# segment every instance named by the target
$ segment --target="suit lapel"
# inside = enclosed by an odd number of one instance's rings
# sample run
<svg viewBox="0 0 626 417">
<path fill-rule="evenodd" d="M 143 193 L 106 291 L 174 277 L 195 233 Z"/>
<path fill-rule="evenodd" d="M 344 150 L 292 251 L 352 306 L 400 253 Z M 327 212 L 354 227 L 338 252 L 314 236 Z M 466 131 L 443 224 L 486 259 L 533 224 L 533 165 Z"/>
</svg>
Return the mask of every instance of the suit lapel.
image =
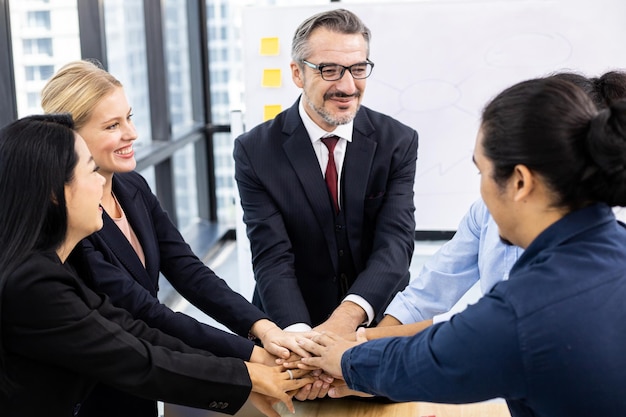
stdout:
<svg viewBox="0 0 626 417">
<path fill-rule="evenodd" d="M 283 149 L 293 168 L 295 174 L 299 181 L 327 242 L 330 253 L 332 254 L 337 252 L 336 242 L 334 234 L 334 213 L 329 199 L 327 187 L 324 181 L 319 164 L 307 132 L 298 113 L 298 102 L 288 110 L 282 132 L 288 136 L 283 145 Z M 331 255 L 334 263 L 336 257 Z"/>
<path fill-rule="evenodd" d="M 377 146 L 377 142 L 370 137 L 375 129 L 364 111 L 359 111 L 355 119 L 352 142 L 348 143 L 344 160 L 342 179 L 342 191 L 344 208 L 348 214 L 346 218 L 349 242 L 361 241 L 364 207 L 368 183 Z M 352 255 L 356 265 L 360 264 L 360 252 L 352 249 Z"/>
<path fill-rule="evenodd" d="M 142 247 L 146 264 L 145 268 L 129 242 L 121 231 L 110 217 L 106 215 L 105 224 L 109 227 L 105 227 L 99 232 L 113 253 L 132 275 L 139 282 L 147 288 L 152 288 L 155 284 L 150 277 L 155 276 L 154 270 L 158 271 L 158 265 L 154 265 L 159 256 L 156 252 L 155 239 L 152 233 L 153 228 L 150 223 L 151 218 L 146 211 L 145 205 L 137 189 L 133 187 L 129 187 L 121 180 L 114 175 L 113 180 L 113 190 L 126 216 Z M 148 283 L 147 287 L 142 283 Z"/>
</svg>

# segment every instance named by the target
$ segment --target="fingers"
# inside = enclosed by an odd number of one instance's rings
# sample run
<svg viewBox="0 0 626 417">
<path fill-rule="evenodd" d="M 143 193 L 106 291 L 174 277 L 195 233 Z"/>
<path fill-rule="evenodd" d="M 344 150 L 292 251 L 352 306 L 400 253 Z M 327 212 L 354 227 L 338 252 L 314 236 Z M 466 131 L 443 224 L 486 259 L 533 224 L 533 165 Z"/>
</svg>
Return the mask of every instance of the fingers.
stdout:
<svg viewBox="0 0 626 417">
<path fill-rule="evenodd" d="M 272 407 L 274 403 L 278 402 L 278 400 L 271 397 L 252 392 L 249 398 L 252 405 L 265 415 L 269 417 L 280 417 L 280 414 Z"/>
<path fill-rule="evenodd" d="M 288 337 L 284 337 L 279 341 L 274 342 L 278 344 L 284 349 L 292 352 L 300 357 L 307 357 L 311 355 L 299 345 L 297 341 L 298 337 L 299 338 L 303 336 L 296 336 L 296 333 Z M 280 355 L 280 357 L 285 359 L 290 358 L 290 355 Z M 289 334 L 288 332 L 284 334 Z"/>
<path fill-rule="evenodd" d="M 277 394 L 275 398 L 279 401 L 283 402 L 289 411 L 293 414 L 295 413 L 295 409 L 290 395 L 286 393 L 282 392 L 279 394 Z M 277 414 L 275 415 L 280 417 L 280 414 L 276 413 L 276 412 L 272 407 L 272 411 Z M 261 408 L 257 407 L 267 415 L 269 416 L 270 414 L 265 413 Z"/>
<path fill-rule="evenodd" d="M 307 357 L 311 356 L 309 352 L 302 348 L 297 342 L 295 338 L 288 344 L 285 344 L 288 349 L 295 354 L 300 357 Z M 285 357 L 289 359 L 289 356 Z"/>
<path fill-rule="evenodd" d="M 300 364 L 299 367 L 302 370 L 304 370 L 305 365 L 306 366 L 314 368 L 322 368 L 324 364 L 324 359 L 320 357 L 312 357 L 308 358 L 303 358 L 302 361 L 302 367 Z"/>
<path fill-rule="evenodd" d="M 271 353 L 280 358 L 285 359 L 290 358 L 290 351 L 301 357 L 306 357 L 311 355 L 299 345 L 297 341 L 298 338 L 315 336 L 318 333 L 312 332 L 293 333 L 281 331 L 281 333 L 273 333 L 274 337 L 264 342 L 264 347 Z"/>
<path fill-rule="evenodd" d="M 280 360 L 276 360 L 276 363 L 286 369 L 301 369 L 308 370 L 313 372 L 317 372 L 317 374 L 313 374 L 316 378 L 322 371 L 313 367 L 302 364 L 301 357 L 296 355 L 292 355 L 292 357 L 287 361 Z"/>
<path fill-rule="evenodd" d="M 367 337 L 366 336 L 366 331 L 364 327 L 359 327 L 361 328 L 357 329 L 356 336 L 356 340 L 358 343 L 362 343 L 368 341 Z"/>
<path fill-rule="evenodd" d="M 298 363 L 289 364 L 292 369 L 294 368 L 307 371 L 310 372 L 317 370 L 318 368 L 314 366 L 307 365 L 302 362 L 296 362 Z"/>
<path fill-rule="evenodd" d="M 295 393 L 294 398 L 295 398 L 300 401 L 304 401 L 308 399 L 309 393 L 311 392 L 312 384 L 307 384 Z"/>
<path fill-rule="evenodd" d="M 314 383 L 316 379 L 310 375 L 310 371 L 301 369 L 295 369 L 291 370 L 286 370 L 283 372 L 281 372 L 282 380 L 280 390 L 284 392 L 290 392 L 288 391 L 298 390 L 308 384 Z"/>
<path fill-rule="evenodd" d="M 286 359 L 280 358 L 276 359 L 276 361 L 275 361 L 277 365 L 283 365 L 287 363 L 291 363 L 298 362 L 301 358 L 301 356 L 293 353 Z M 295 366 L 296 365 L 292 366 L 295 367 Z"/>
<path fill-rule="evenodd" d="M 331 385 L 321 380 L 317 380 L 313 385 L 312 383 L 312 387 L 307 398 L 309 400 L 313 400 L 317 398 L 321 398 L 325 397 Z"/>
<path fill-rule="evenodd" d="M 345 383 L 341 383 L 336 385 L 334 383 L 331 387 L 328 392 L 328 396 L 332 398 L 340 398 L 348 396 L 371 397 L 373 395 L 353 390 L 348 387 Z"/>
<path fill-rule="evenodd" d="M 312 384 L 308 384 L 301 388 L 293 397 L 300 401 L 313 400 L 319 398 L 324 398 L 327 394 L 332 385 L 321 380 L 317 380 Z"/>
<path fill-rule="evenodd" d="M 286 392 L 299 389 L 305 386 L 305 385 L 314 383 L 315 379 L 311 377 L 305 377 L 291 380 L 286 380 L 281 383 L 281 391 Z"/>
<path fill-rule="evenodd" d="M 293 414 L 295 413 L 295 409 L 293 404 L 292 399 L 289 395 L 285 394 L 283 399 L 282 397 L 281 400 L 286 406 L 289 411 Z"/>
<path fill-rule="evenodd" d="M 288 348 L 283 347 L 276 343 L 272 342 L 262 346 L 270 353 L 275 356 L 279 358 L 283 358 L 285 359 L 290 357 L 290 352 Z"/>
<path fill-rule="evenodd" d="M 310 372 L 307 370 L 299 369 L 295 368 L 297 369 L 288 369 L 280 373 L 282 374 L 284 379 L 288 379 L 292 380 L 299 379 L 305 376 L 309 376 Z"/>
<path fill-rule="evenodd" d="M 281 365 L 286 369 L 297 369 L 300 362 L 300 360 L 292 362 L 283 362 L 282 364 L 278 364 Z"/>
<path fill-rule="evenodd" d="M 321 370 L 320 370 L 320 374 L 318 375 L 321 380 L 327 383 L 332 384 L 335 380 L 336 379 L 332 376 L 324 372 L 321 372 Z"/>
<path fill-rule="evenodd" d="M 280 365 L 297 361 L 302 357 L 308 357 L 312 355 L 300 346 L 297 339 L 304 338 L 311 338 L 321 335 L 317 332 L 302 332 L 298 333 L 294 332 L 287 332 L 281 331 L 281 333 L 273 332 L 272 337 L 267 343 L 264 343 L 264 347 L 268 352 L 277 357 L 276 364 Z"/>
<path fill-rule="evenodd" d="M 324 335 L 320 335 L 313 338 L 314 339 L 300 338 L 298 340 L 298 344 L 304 349 L 314 355 L 319 356 L 324 351 L 325 345 L 321 344 L 325 341 L 321 339 L 328 336 Z"/>
</svg>

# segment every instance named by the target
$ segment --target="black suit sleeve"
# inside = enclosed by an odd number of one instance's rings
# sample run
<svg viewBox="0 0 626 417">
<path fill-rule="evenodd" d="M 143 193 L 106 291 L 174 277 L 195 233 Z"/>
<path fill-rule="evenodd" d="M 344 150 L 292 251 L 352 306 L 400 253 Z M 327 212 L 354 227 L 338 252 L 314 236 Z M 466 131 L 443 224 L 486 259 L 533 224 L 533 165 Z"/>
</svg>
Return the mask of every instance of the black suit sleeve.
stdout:
<svg viewBox="0 0 626 417">
<path fill-rule="evenodd" d="M 234 144 L 235 176 L 239 192 L 252 253 L 252 260 L 257 288 L 264 308 L 278 325 L 283 328 L 296 323 L 313 324 L 296 273 L 296 261 L 293 246 L 277 196 L 272 194 L 289 194 L 289 190 L 270 187 L 260 179 L 255 170 L 255 163 L 270 165 L 281 175 L 295 175 L 290 171 L 286 170 L 274 160 L 264 160 L 264 155 L 258 154 L 250 155 L 248 150 L 238 138 Z M 306 223 L 309 219 L 303 216 L 299 220 Z M 253 136 L 252 141 L 262 138 Z M 256 131 L 248 133 L 254 136 Z M 296 200 L 294 204 L 301 204 Z M 286 197 L 291 200 L 292 196 Z"/>
<path fill-rule="evenodd" d="M 142 222 L 130 223 L 137 234 L 143 237 L 142 246 L 152 246 L 156 265 L 145 277 L 145 281 L 140 282 L 130 271 L 118 248 L 111 248 L 111 242 L 104 237 L 117 233 L 122 243 L 128 243 L 111 220 L 105 222 L 104 230 L 93 235 L 83 241 L 87 265 L 96 289 L 109 295 L 114 304 L 129 311 L 136 317 L 182 340 L 189 345 L 208 350 L 220 356 L 232 356 L 249 360 L 254 344 L 248 340 L 214 328 L 181 313 L 175 313 L 155 298 L 159 269 L 175 289 L 195 306 L 241 336 L 247 336 L 253 324 L 267 316 L 234 291 L 196 256 L 173 224 L 144 180 L 139 174 L 132 172 L 114 177 L 114 185 L 119 191 L 118 198 L 131 222 L 133 217 L 142 217 Z"/>
<path fill-rule="evenodd" d="M 162 303 L 145 288 L 136 281 L 126 271 L 105 258 L 105 252 L 96 250 L 94 243 L 101 247 L 105 244 L 95 235 L 82 242 L 84 257 L 80 262 L 78 256 L 73 257 L 72 262 L 76 265 L 81 264 L 81 271 L 83 275 L 90 274 L 95 282 L 94 286 L 98 291 L 108 295 L 116 306 L 126 309 L 135 317 L 164 332 L 180 339 L 191 346 L 201 349 L 210 351 L 216 355 L 235 357 L 246 360 L 250 358 L 253 347 L 252 342 L 234 334 L 223 331 L 201 322 L 183 313 L 175 312 Z"/>
<path fill-rule="evenodd" d="M 381 314 L 396 293 L 401 290 L 408 284 L 409 268 L 414 248 L 415 217 L 414 188 L 418 143 L 418 135 L 414 130 L 407 128 L 400 130 L 396 127 L 395 133 L 403 138 L 394 150 L 391 162 L 387 168 L 389 172 L 384 189 L 384 196 L 367 195 L 364 203 L 365 221 L 364 233 L 371 233 L 371 237 L 364 237 L 364 241 L 371 242 L 371 248 L 363 248 L 368 253 L 364 269 L 360 272 L 348 292 L 362 296 L 373 308 L 376 315 Z"/>
<path fill-rule="evenodd" d="M 178 340 L 135 320 L 124 310 L 113 307 L 106 298 L 101 298 L 86 287 L 65 268 L 41 257 L 35 257 L 15 273 L 5 289 L 3 317 L 5 350 L 41 364 L 38 370 L 42 376 L 70 371 L 81 377 L 89 377 L 135 395 L 203 408 L 214 408 L 218 403 L 223 407 L 222 412 L 234 413 L 244 404 L 251 389 L 251 383 L 243 360 L 231 358 L 218 358 L 208 353 L 191 348 Z"/>
<path fill-rule="evenodd" d="M 227 326 L 236 333 L 242 336 L 247 336 L 252 326 L 257 321 L 268 317 L 240 294 L 232 290 L 225 281 L 219 277 L 195 255 L 178 230 L 173 224 L 155 196 L 147 187 L 140 190 L 150 214 L 156 235 L 160 258 L 160 265 L 162 273 L 180 294 L 205 313 Z"/>
</svg>

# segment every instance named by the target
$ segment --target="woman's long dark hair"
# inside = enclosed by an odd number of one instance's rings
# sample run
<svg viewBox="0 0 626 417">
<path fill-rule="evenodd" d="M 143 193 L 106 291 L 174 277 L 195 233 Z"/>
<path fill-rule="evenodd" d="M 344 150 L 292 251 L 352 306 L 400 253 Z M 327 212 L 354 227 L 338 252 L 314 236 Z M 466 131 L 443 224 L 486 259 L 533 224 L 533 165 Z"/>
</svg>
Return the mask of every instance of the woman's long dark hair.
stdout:
<svg viewBox="0 0 626 417">
<path fill-rule="evenodd" d="M 0 277 L 0 313 L 1 315 L 3 290 L 7 281 L 18 266 L 34 252 L 56 250 L 65 239 L 67 228 L 67 216 L 64 186 L 72 180 L 73 172 L 78 160 L 75 148 L 75 135 L 73 122 L 70 115 L 32 115 L 14 122 L 0 130 L 0 193 L 2 200 L 0 207 Z M 0 390 L 8 392 L 12 385 L 6 374 L 4 350 L 0 342 Z M 2 334 L 2 319 L 0 315 L 0 337 Z"/>
</svg>

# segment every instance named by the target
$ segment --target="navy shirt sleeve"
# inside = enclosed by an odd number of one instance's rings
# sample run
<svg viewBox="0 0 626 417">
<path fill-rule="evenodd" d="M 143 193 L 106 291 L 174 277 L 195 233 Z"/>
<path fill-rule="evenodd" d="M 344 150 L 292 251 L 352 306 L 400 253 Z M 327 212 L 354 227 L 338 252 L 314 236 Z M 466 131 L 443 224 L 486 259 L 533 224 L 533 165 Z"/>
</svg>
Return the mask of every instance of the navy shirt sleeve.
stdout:
<svg viewBox="0 0 626 417">
<path fill-rule="evenodd" d="M 519 398 L 524 396 L 525 388 L 523 368 L 518 340 L 515 310 L 493 292 L 462 313 L 456 315 L 448 322 L 440 323 L 412 337 L 388 338 L 371 341 L 348 350 L 342 357 L 342 372 L 349 388 L 387 397 L 397 401 L 420 401 L 454 403 L 476 402 L 498 397 Z"/>
</svg>

